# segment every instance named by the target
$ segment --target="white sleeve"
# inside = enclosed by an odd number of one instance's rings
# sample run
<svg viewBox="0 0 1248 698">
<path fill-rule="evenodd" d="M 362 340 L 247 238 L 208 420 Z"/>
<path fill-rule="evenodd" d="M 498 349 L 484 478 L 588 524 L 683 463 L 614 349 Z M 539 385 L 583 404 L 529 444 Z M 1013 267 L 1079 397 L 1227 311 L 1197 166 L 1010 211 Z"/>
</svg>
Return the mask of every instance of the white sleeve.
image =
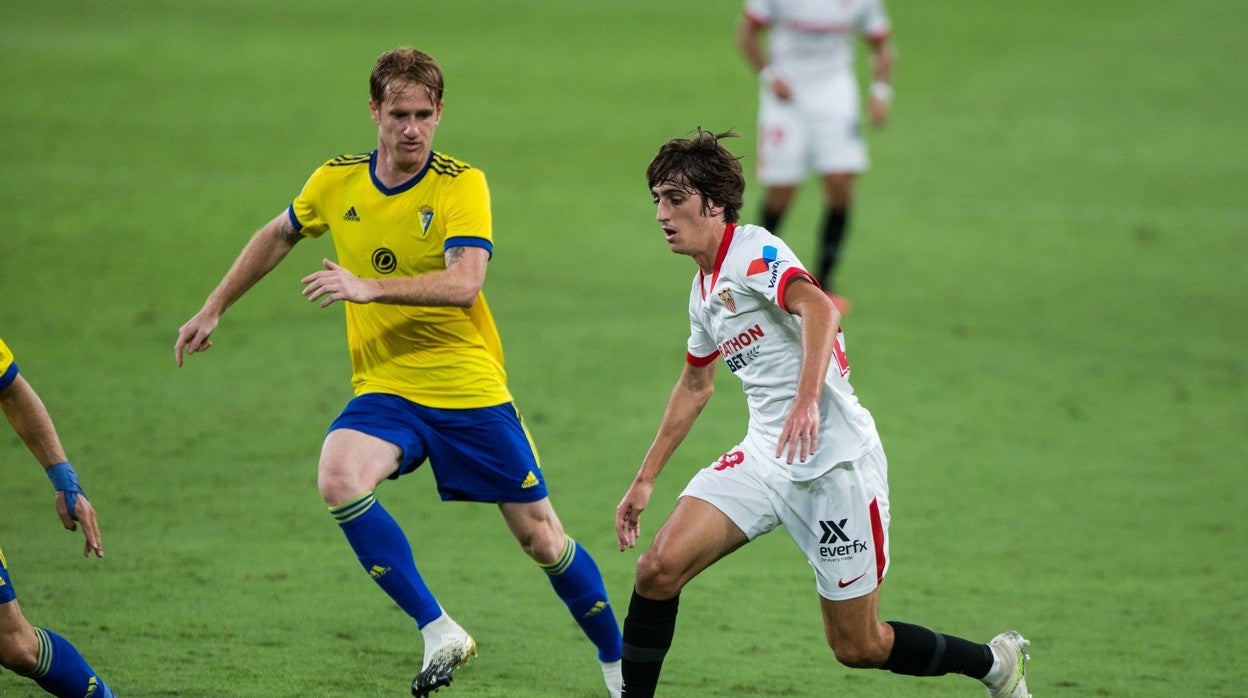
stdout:
<svg viewBox="0 0 1248 698">
<path fill-rule="evenodd" d="M 878 37 L 888 35 L 891 31 L 891 24 L 885 8 L 883 0 L 868 0 L 863 12 L 859 20 L 859 29 L 866 37 Z"/>
<path fill-rule="evenodd" d="M 716 343 L 704 324 L 701 310 L 700 293 L 700 277 L 696 273 L 691 291 L 688 310 L 690 325 L 690 336 L 687 343 L 687 349 L 689 356 L 699 359 L 713 357 L 718 350 Z"/>
</svg>

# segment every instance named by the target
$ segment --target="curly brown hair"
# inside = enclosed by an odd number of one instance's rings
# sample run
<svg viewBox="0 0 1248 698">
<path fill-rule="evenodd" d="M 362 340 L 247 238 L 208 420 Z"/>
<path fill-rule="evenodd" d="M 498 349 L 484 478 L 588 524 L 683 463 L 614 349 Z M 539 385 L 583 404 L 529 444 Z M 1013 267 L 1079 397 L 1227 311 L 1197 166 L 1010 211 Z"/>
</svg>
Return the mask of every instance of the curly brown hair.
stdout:
<svg viewBox="0 0 1248 698">
<path fill-rule="evenodd" d="M 739 136 L 731 131 L 716 133 L 705 131 L 699 126 L 690 138 L 675 138 L 665 143 L 647 167 L 648 184 L 651 189 L 664 182 L 669 182 L 702 196 L 702 212 L 706 213 L 712 204 L 724 207 L 724 222 L 737 223 L 743 202 L 745 180 L 739 158 L 719 143 L 720 139 Z"/>
<path fill-rule="evenodd" d="M 398 47 L 379 56 L 370 76 L 369 85 L 371 99 L 378 104 L 382 103 L 388 89 L 398 86 L 397 83 L 409 83 L 424 88 L 435 105 L 441 103 L 444 89 L 444 77 L 439 65 L 431 56 L 411 47 Z"/>
</svg>

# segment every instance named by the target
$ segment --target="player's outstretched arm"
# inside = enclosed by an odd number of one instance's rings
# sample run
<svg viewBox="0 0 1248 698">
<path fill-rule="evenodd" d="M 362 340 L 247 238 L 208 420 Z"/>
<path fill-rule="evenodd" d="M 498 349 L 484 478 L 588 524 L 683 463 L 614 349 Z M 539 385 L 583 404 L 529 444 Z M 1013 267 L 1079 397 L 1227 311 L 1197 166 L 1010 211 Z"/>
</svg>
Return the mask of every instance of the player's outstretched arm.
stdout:
<svg viewBox="0 0 1248 698">
<path fill-rule="evenodd" d="M 56 491 L 55 507 L 64 527 L 69 530 L 77 530 L 77 523 L 81 521 L 86 539 L 84 556 L 94 551 L 99 558 L 103 556 L 101 537 L 94 510 L 78 485 L 76 474 L 68 461 L 53 422 L 44 404 L 32 386 L 19 373 L 10 384 L 0 391 L 0 406 L 11 426 L 36 459 L 44 468 Z"/>
<path fill-rule="evenodd" d="M 640 514 L 647 506 L 655 482 L 673 453 L 689 432 L 694 422 L 713 394 L 716 363 L 712 362 L 701 367 L 686 363 L 666 406 L 655 438 L 647 452 L 638 473 L 617 508 L 616 517 L 616 531 L 620 550 L 633 547 L 640 536 Z"/>
<path fill-rule="evenodd" d="M 279 263 L 303 237 L 293 226 L 287 213 L 283 212 L 254 234 L 214 291 L 210 294 L 200 311 L 181 327 L 174 347 L 175 359 L 178 366 L 183 366 L 184 355 L 206 350 L 212 347 L 211 334 L 216 328 L 221 315 L 236 301 Z"/>
</svg>

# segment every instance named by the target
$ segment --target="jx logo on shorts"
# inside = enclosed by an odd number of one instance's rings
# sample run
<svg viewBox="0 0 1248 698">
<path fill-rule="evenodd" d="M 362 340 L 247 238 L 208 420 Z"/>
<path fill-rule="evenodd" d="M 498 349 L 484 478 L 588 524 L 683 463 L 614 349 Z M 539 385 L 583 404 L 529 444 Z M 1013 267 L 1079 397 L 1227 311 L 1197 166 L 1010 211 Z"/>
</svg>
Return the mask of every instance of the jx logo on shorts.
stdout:
<svg viewBox="0 0 1248 698">
<path fill-rule="evenodd" d="M 838 521 L 832 520 L 820 520 L 819 524 L 822 530 L 819 549 L 821 558 L 825 559 L 838 558 L 845 559 L 858 553 L 867 551 L 868 547 L 865 543 L 849 537 L 844 529 L 849 519 L 845 518 Z"/>
</svg>

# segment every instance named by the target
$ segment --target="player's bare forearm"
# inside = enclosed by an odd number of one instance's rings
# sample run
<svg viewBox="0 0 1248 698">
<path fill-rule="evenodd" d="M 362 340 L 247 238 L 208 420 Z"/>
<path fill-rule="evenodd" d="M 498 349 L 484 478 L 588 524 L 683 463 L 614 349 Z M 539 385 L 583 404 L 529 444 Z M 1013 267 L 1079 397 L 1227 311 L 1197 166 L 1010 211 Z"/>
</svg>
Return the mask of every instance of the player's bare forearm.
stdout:
<svg viewBox="0 0 1248 698">
<path fill-rule="evenodd" d="M 19 374 L 7 387 L 0 391 L 0 406 L 13 429 L 41 466 L 46 467 L 67 460 L 60 440 L 50 416 L 44 404 L 32 386 Z"/>
<path fill-rule="evenodd" d="M 709 401 L 714 391 L 714 375 L 715 363 L 701 367 L 685 364 L 680 377 L 674 387 L 661 419 L 655 438 L 648 450 L 635 480 L 639 481 L 654 482 L 672 454 L 688 434 L 700 413 Z"/>
<path fill-rule="evenodd" d="M 323 308 L 337 301 L 347 301 L 357 303 L 383 303 L 396 305 L 470 307 L 475 303 L 484 281 L 489 252 L 481 247 L 457 246 L 445 251 L 445 269 L 410 277 L 360 278 L 348 269 L 328 260 L 323 260 L 324 269 L 305 276 L 302 280 L 304 286 L 303 295 L 310 301 L 319 301 Z"/>
<path fill-rule="evenodd" d="M 803 462 L 817 450 L 820 421 L 819 401 L 833 354 L 840 314 L 825 294 L 813 283 L 803 280 L 795 280 L 787 290 L 787 309 L 801 319 L 801 335 L 802 359 L 792 407 L 783 427 L 775 452 L 777 458 L 784 457 L 787 463 Z"/>
<path fill-rule="evenodd" d="M 895 58 L 888 35 L 868 40 L 871 47 L 871 68 L 872 78 L 874 82 L 891 85 Z"/>
<path fill-rule="evenodd" d="M 294 227 L 287 214 L 282 212 L 253 235 L 217 286 L 210 294 L 199 312 L 180 328 L 174 349 L 176 363 L 179 367 L 183 365 L 184 355 L 206 350 L 212 347 L 211 336 L 222 314 L 280 262 L 303 237 Z"/>
<path fill-rule="evenodd" d="M 296 230 L 284 211 L 255 233 L 241 252 L 216 288 L 207 299 L 204 308 L 215 311 L 218 316 L 240 298 L 271 270 L 276 267 L 303 237 Z"/>
<path fill-rule="evenodd" d="M 413 277 L 380 280 L 379 291 L 373 302 L 412 305 L 470 307 L 474 304 L 483 285 L 490 256 L 489 251 L 481 247 L 469 246 L 457 246 L 446 250 L 444 254 L 444 269 Z"/>
<path fill-rule="evenodd" d="M 841 315 L 825 294 L 811 282 L 799 279 L 792 282 L 787 290 L 787 309 L 793 314 L 801 318 L 801 333 L 802 361 L 796 391 L 797 398 L 806 397 L 818 401 L 833 354 Z"/>
<path fill-rule="evenodd" d="M 736 31 L 736 38 L 739 50 L 755 73 L 762 71 L 766 64 L 761 38 L 765 28 L 750 20 L 747 16 L 743 15 L 739 21 Z"/>
</svg>

